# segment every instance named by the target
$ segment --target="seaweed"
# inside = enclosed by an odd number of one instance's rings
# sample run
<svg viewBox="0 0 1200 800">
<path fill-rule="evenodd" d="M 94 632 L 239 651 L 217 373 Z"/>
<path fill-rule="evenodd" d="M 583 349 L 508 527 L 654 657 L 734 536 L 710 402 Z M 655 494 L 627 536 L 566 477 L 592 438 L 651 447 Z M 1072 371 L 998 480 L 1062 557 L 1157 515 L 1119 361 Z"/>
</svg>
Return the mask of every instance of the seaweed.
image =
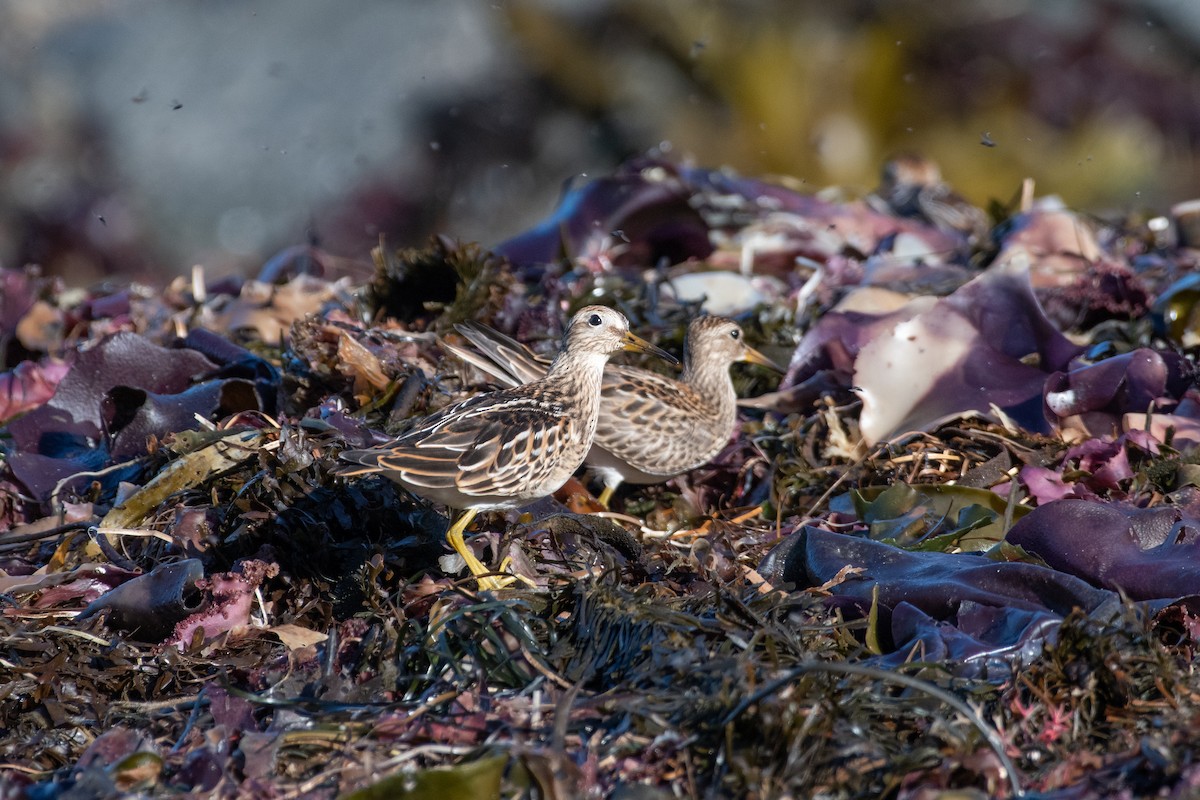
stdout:
<svg viewBox="0 0 1200 800">
<path fill-rule="evenodd" d="M 0 438 L 0 787 L 17 797 L 209 794 L 214 796 L 769 797 L 1079 796 L 1185 794 L 1200 781 L 1191 737 L 1200 690 L 1194 671 L 1200 590 L 1191 555 L 1200 529 L 1200 396 L 1195 393 L 1188 283 L 1170 288 L 1174 268 L 1131 274 L 1128 262 L 1146 250 L 1178 267 L 1190 257 L 1134 229 L 1059 241 L 1073 215 L 1041 205 L 1010 209 L 989 242 L 931 215 L 801 194 L 790 185 L 644 158 L 570 193 L 548 222 L 491 250 L 438 237 L 423 249 L 374 252 L 375 276 L 362 286 L 292 268 L 330 260 L 312 247 L 285 250 L 256 281 L 72 293 L 29 270 L 0 272 L 6 402 Z M 617 512 L 596 512 L 583 476 L 530 508 L 479 515 L 471 546 L 518 577 L 512 589 L 478 593 L 444 543 L 444 512 L 382 478 L 344 479 L 338 453 L 384 441 L 419 417 L 482 388 L 479 376 L 444 357 L 440 343 L 461 320 L 479 319 L 545 351 L 571 309 L 597 300 L 621 309 L 644 336 L 677 351 L 688 321 L 715 298 L 675 295 L 672 282 L 708 271 L 735 273 L 749 300 L 722 296 L 756 348 L 795 354 L 783 388 L 756 369 L 736 373 L 746 406 L 738 433 L 711 463 L 659 486 L 623 486 Z M 995 379 L 968 387 L 960 371 L 936 385 L 971 389 L 909 404 L 884 424 L 862 415 L 894 397 L 866 372 L 889 336 L 904 350 L 905 321 L 920 320 L 924 336 L 951 317 L 971 323 L 973 350 L 956 363 Z M 1105 266 L 1097 282 L 1076 268 L 1089 258 Z M 1031 282 L 1007 256 L 1031 258 Z M 1062 292 L 1037 285 L 1053 273 Z M 1070 338 L 1052 322 L 1070 317 Z"/>
</svg>

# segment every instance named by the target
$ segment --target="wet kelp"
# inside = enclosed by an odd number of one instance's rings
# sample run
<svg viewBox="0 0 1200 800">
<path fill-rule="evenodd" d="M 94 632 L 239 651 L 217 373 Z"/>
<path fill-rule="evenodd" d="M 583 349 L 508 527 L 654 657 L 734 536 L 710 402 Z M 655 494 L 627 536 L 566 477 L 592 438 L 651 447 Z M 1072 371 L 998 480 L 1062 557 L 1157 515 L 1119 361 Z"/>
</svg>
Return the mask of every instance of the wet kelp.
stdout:
<svg viewBox="0 0 1200 800">
<path fill-rule="evenodd" d="M 749 796 L 925 797 L 946 789 L 973 796 L 1187 793 L 1200 781 L 1192 738 L 1200 687 L 1193 670 L 1200 588 L 1193 557 L 1200 517 L 1191 274 L 1197 254 L 1141 221 L 1096 223 L 1049 200 L 1026 198 L 988 222 L 944 185 L 898 186 L 934 172 L 890 165 L 879 193 L 857 201 L 646 157 L 569 191 L 548 221 L 489 250 L 442 237 L 417 250 L 381 247 L 359 264 L 305 246 L 280 253 L 255 279 L 206 281 L 202 271 L 167 286 L 69 290 L 31 268 L 0 271 L 0 447 L 1 728 L 4 791 L 34 797 L 204 792 L 225 797 Z M 609 515 L 596 515 L 586 476 L 522 512 L 482 514 L 472 546 L 521 577 L 515 589 L 478 595 L 444 544 L 444 514 L 384 480 L 336 478 L 337 453 L 383 441 L 424 415 L 483 387 L 484 376 L 444 355 L 440 344 L 463 319 L 477 319 L 547 352 L 573 309 L 597 301 L 620 307 L 640 334 L 677 351 L 690 318 L 708 308 L 737 317 L 753 346 L 791 365 L 781 385 L 767 371 L 735 368 L 746 410 L 739 434 L 711 464 L 663 485 L 622 488 Z"/>
</svg>

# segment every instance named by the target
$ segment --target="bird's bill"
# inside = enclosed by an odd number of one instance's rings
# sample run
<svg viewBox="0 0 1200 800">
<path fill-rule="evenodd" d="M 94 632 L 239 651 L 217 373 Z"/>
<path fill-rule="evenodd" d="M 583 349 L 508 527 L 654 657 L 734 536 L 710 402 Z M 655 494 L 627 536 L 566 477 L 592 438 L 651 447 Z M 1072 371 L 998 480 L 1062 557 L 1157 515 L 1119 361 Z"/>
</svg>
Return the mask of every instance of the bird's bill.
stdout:
<svg viewBox="0 0 1200 800">
<path fill-rule="evenodd" d="M 679 364 L 678 360 L 669 353 L 639 337 L 630 332 L 625 332 L 623 339 L 623 349 L 632 351 L 648 353 L 659 357 L 673 364 Z"/>
<path fill-rule="evenodd" d="M 768 357 L 750 347 L 746 347 L 740 359 L 742 361 L 761 365 L 782 373 L 784 370 Z"/>
</svg>

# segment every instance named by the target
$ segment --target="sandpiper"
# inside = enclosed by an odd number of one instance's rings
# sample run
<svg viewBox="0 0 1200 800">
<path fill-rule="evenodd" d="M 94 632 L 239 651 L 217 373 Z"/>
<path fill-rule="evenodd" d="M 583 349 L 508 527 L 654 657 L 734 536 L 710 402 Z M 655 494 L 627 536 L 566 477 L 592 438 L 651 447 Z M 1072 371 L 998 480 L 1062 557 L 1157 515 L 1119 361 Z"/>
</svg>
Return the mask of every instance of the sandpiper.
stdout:
<svg viewBox="0 0 1200 800">
<path fill-rule="evenodd" d="M 375 448 L 342 452 L 341 458 L 356 465 L 342 470 L 343 475 L 381 473 L 418 495 L 462 511 L 447 532 L 447 540 L 462 557 L 482 590 L 505 586 L 509 579 L 494 577 L 466 545 L 462 535 L 478 511 L 517 507 L 554 492 L 578 469 L 591 446 L 598 419 L 602 377 L 609 355 L 624 349 L 653 353 L 674 362 L 674 357 L 629 332 L 625 316 L 604 306 L 588 306 L 576 313 L 569 323 L 559 355 L 534 379 L 492 392 L 481 394 L 433 414 L 390 443 Z"/>
<path fill-rule="evenodd" d="M 700 316 L 690 323 L 686 339 L 683 373 L 679 381 L 636 367 L 610 364 L 604 369 L 597 429 L 585 462 L 601 476 L 605 486 L 598 500 L 606 508 L 616 488 L 623 482 L 641 484 L 658 483 L 708 463 L 729 441 L 736 427 L 737 397 L 728 369 L 734 361 L 747 361 L 782 371 L 769 359 L 745 343 L 742 328 L 732 320 L 717 316 Z M 472 323 L 455 326 L 479 352 L 444 342 L 443 347 L 510 387 L 546 374 L 549 364 L 524 345 L 486 326 Z"/>
</svg>

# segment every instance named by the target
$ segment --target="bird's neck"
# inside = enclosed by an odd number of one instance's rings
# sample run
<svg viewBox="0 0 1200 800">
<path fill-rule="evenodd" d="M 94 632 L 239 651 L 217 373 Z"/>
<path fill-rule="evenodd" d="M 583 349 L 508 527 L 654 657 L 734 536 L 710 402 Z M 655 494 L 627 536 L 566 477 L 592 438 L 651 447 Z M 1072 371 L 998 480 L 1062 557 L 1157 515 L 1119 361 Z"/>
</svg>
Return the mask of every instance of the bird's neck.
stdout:
<svg viewBox="0 0 1200 800">
<path fill-rule="evenodd" d="M 715 365 L 693 357 L 691 353 L 686 352 L 681 380 L 695 391 L 698 396 L 708 399 L 722 412 L 733 413 L 737 400 L 736 393 L 726 364 Z"/>
<path fill-rule="evenodd" d="M 583 405 L 598 405 L 603 372 L 609 355 L 601 353 L 579 353 L 562 352 L 552 363 L 545 379 L 548 385 L 569 390 L 569 394 L 577 395 Z"/>
<path fill-rule="evenodd" d="M 582 432 L 584 439 L 589 445 L 595 433 L 599 412 L 603 371 L 608 358 L 607 354 L 572 354 L 564 352 L 559 355 L 551 365 L 544 384 L 551 393 L 555 394 L 562 405 L 566 416 L 585 424 Z"/>
<path fill-rule="evenodd" d="M 604 367 L 608 360 L 608 354 L 592 352 L 579 353 L 564 350 L 558 354 L 548 369 L 548 377 L 557 377 L 574 373 L 594 372 L 597 377 L 603 372 Z"/>
</svg>

